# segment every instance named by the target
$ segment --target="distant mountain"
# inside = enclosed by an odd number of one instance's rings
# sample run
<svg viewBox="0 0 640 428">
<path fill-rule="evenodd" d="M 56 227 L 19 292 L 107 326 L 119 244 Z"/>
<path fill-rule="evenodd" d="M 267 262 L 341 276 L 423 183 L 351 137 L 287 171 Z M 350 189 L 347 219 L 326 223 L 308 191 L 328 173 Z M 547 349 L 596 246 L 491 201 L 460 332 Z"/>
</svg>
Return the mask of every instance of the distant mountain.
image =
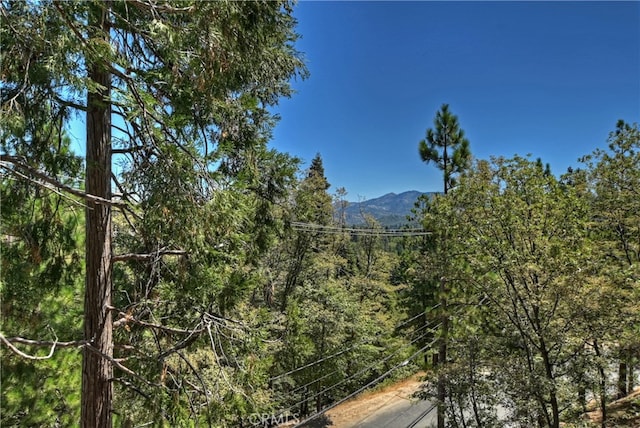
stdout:
<svg viewBox="0 0 640 428">
<path fill-rule="evenodd" d="M 413 190 L 415 191 L 407 191 L 399 194 L 389 193 L 380 197 L 360 202 L 350 202 L 345 211 L 346 223 L 350 225 L 361 225 L 365 224 L 363 216 L 365 214 L 371 215 L 382 225 L 388 227 L 398 227 L 407 224 L 407 215 L 411 214 L 411 209 L 413 208 L 418 197 L 426 193 Z"/>
</svg>

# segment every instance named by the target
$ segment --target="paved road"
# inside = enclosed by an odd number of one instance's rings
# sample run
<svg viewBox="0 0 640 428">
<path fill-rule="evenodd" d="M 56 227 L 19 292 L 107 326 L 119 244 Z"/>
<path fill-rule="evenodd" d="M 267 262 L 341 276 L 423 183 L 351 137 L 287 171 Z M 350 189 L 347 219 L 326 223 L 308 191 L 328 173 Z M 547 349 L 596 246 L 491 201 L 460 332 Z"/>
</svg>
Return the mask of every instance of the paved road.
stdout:
<svg viewBox="0 0 640 428">
<path fill-rule="evenodd" d="M 394 401 L 380 408 L 374 413 L 362 419 L 356 424 L 349 427 L 350 428 L 426 428 L 434 426 L 437 422 L 437 412 L 434 406 L 428 401 L 423 400 L 417 401 L 412 401 L 406 399 Z"/>
<path fill-rule="evenodd" d="M 428 428 L 435 427 L 437 422 L 436 409 L 427 401 L 411 401 L 404 399 L 398 399 L 390 402 L 384 405 L 372 413 L 354 418 L 352 422 L 347 423 L 331 420 L 331 418 L 324 415 L 303 425 L 304 428 Z"/>
</svg>

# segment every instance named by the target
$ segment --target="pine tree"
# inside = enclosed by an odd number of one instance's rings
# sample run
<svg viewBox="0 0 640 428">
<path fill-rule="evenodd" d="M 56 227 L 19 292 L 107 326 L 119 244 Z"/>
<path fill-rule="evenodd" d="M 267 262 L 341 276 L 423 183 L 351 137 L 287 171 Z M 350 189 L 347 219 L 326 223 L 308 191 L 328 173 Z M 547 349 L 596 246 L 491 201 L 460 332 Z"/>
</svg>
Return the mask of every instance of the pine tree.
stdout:
<svg viewBox="0 0 640 428">
<path fill-rule="evenodd" d="M 457 116 L 450 112 L 448 104 L 443 104 L 437 113 L 434 122 L 435 128 L 431 128 L 427 129 L 425 139 L 419 142 L 419 151 L 421 159 L 426 163 L 435 163 L 438 168 L 443 172 L 443 190 L 446 195 L 450 189 L 455 186 L 455 175 L 463 172 L 470 166 L 471 158 L 471 154 L 469 148 L 469 142 L 464 135 L 464 131 L 460 128 Z"/>
<path fill-rule="evenodd" d="M 317 154 L 312 161 L 305 177 L 300 183 L 299 188 L 296 193 L 292 216 L 294 221 L 307 225 L 327 225 L 333 220 L 333 209 L 331 196 L 326 192 L 330 186 L 325 175 L 321 155 Z M 291 246 L 287 251 L 289 262 L 284 287 L 281 297 L 281 310 L 285 312 L 288 299 L 298 284 L 300 276 L 307 262 L 309 252 L 313 250 L 317 251 L 323 237 L 320 232 L 308 230 L 298 230 L 292 231 Z"/>
<path fill-rule="evenodd" d="M 471 158 L 469 147 L 469 142 L 464 136 L 464 131 L 460 128 L 457 117 L 450 112 L 448 104 L 443 104 L 440 110 L 436 114 L 434 121 L 435 128 L 427 129 L 425 139 L 419 142 L 419 151 L 421 159 L 426 163 L 434 163 L 443 173 L 443 191 L 445 196 L 456 183 L 456 176 L 464 171 L 470 166 Z M 439 342 L 438 365 L 446 365 L 447 355 L 447 340 L 449 325 L 449 316 L 447 312 L 447 278 L 443 275 L 440 279 L 441 333 Z M 444 428 L 444 405 L 446 397 L 445 378 L 442 369 L 438 381 L 438 428 Z M 436 244 L 442 258 L 436 262 L 446 267 L 448 263 L 446 231 L 439 231 L 443 234 Z"/>
</svg>

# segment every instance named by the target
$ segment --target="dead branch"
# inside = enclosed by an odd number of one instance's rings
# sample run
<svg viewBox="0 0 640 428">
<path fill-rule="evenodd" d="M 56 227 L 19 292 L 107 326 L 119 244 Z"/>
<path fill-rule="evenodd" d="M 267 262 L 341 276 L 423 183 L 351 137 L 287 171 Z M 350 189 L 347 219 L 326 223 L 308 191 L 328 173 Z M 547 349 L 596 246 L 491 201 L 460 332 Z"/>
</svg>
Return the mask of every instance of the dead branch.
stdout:
<svg viewBox="0 0 640 428">
<path fill-rule="evenodd" d="M 84 348 L 94 353 L 111 362 L 114 366 L 122 371 L 127 374 L 140 380 L 150 386 L 159 387 L 163 386 L 149 381 L 132 370 L 123 365 L 119 360 L 100 351 L 92 345 L 87 343 Z"/>
<path fill-rule="evenodd" d="M 150 399 L 150 396 L 135 385 L 127 380 L 123 378 L 112 378 L 111 381 L 118 382 L 122 384 L 126 387 L 131 389 L 147 399 Z"/>
<path fill-rule="evenodd" d="M 113 323 L 114 328 L 117 328 L 123 325 L 130 323 L 163 331 L 174 334 L 198 334 L 204 331 L 204 327 L 196 328 L 190 330 L 174 328 L 152 323 L 147 322 L 136 319 L 129 314 L 123 312 L 119 312 L 120 318 Z"/>
<path fill-rule="evenodd" d="M 59 342 L 56 337 L 54 341 L 43 341 L 27 339 L 20 337 L 15 337 L 7 338 L 0 332 L 0 340 L 13 352 L 23 358 L 31 360 L 44 360 L 52 357 L 57 346 L 58 348 L 72 347 L 80 347 L 86 345 L 88 342 L 84 340 L 78 341 Z M 20 350 L 12 344 L 15 343 L 19 343 L 32 346 L 45 347 L 51 347 L 47 356 L 40 356 L 30 355 Z"/>
<path fill-rule="evenodd" d="M 153 260 L 165 255 L 182 256 L 187 255 L 187 252 L 183 250 L 174 250 L 162 249 L 152 253 L 132 253 L 116 255 L 112 257 L 112 262 L 133 261 L 144 261 Z"/>
<path fill-rule="evenodd" d="M 200 334 L 204 331 L 203 327 L 202 329 L 194 330 L 184 339 L 171 348 L 164 351 L 158 355 L 158 360 L 162 360 L 170 355 L 179 351 L 189 346 L 197 340 L 200 336 Z"/>
<path fill-rule="evenodd" d="M 4 154 L 0 154 L 0 165 L 10 172 L 14 172 L 13 168 L 9 167 L 10 165 L 23 171 L 34 178 L 33 182 L 43 187 L 51 189 L 59 189 L 78 197 L 94 203 L 107 204 L 113 206 L 127 208 L 126 204 L 121 202 L 112 200 L 89 194 L 85 192 L 62 183 L 56 179 L 51 177 L 47 174 L 32 167 L 24 163 L 21 157 L 13 156 Z M 21 175 L 22 179 L 25 176 Z"/>
</svg>

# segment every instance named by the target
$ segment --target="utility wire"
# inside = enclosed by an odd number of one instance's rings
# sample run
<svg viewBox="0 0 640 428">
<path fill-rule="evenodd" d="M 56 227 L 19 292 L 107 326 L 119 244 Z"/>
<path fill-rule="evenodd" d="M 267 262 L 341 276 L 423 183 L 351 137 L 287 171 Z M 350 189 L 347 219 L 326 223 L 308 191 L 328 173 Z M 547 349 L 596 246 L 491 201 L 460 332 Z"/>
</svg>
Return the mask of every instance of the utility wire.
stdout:
<svg viewBox="0 0 640 428">
<path fill-rule="evenodd" d="M 304 385 L 300 386 L 293 390 L 289 392 L 289 394 L 293 394 L 301 390 L 330 376 L 340 371 L 340 369 L 336 369 L 336 370 L 326 374 L 321 377 L 314 380 Z"/>
<path fill-rule="evenodd" d="M 311 381 L 303 385 L 299 386 L 292 390 L 287 392 L 288 394 L 292 395 L 299 391 L 304 389 L 336 373 L 340 370 L 338 369 L 333 371 Z M 395 329 L 398 329 L 404 325 L 414 320 L 425 313 L 421 313 L 404 321 L 396 326 Z M 412 332 L 412 334 L 416 334 L 420 331 L 430 326 L 428 322 Z M 362 340 L 351 347 L 350 349 L 354 348 L 359 345 L 363 344 L 367 342 L 367 340 Z M 439 303 L 426 310 L 429 311 L 436 309 L 440 305 Z M 315 361 L 310 365 L 314 365 L 327 360 L 322 359 Z M 305 365 L 307 366 L 300 367 L 291 372 L 293 372 L 309 367 L 309 365 Z M 278 376 L 270 379 L 276 379 L 285 375 L 289 373 L 285 373 Z M 332 355 L 336 356 L 343 352 L 340 352 L 338 353 Z M 421 338 L 427 336 L 426 332 Z M 329 360 L 332 356 L 329 356 L 328 358 Z"/>
<path fill-rule="evenodd" d="M 431 232 L 420 228 L 402 229 L 361 228 L 335 226 L 298 222 L 291 222 L 291 225 L 294 230 L 318 232 L 328 234 L 342 234 L 347 233 L 356 236 L 422 236 L 431 234 Z"/>
<path fill-rule="evenodd" d="M 438 303 L 432 307 L 428 309 L 425 309 L 424 311 L 417 314 L 411 318 L 406 320 L 399 324 L 395 327 L 395 330 L 399 330 L 400 328 L 414 320 L 419 317 L 425 315 L 428 311 L 432 311 L 436 309 L 440 306 L 440 303 Z"/>
<path fill-rule="evenodd" d="M 417 419 L 412 422 L 407 428 L 415 428 L 420 421 L 430 413 L 437 407 L 437 403 L 433 404 L 427 409 L 419 415 Z"/>
<path fill-rule="evenodd" d="M 327 356 L 320 359 L 297 368 L 276 376 L 269 379 L 269 382 L 297 372 L 302 370 L 313 366 L 347 352 L 364 343 L 369 340 L 365 340 L 357 343 L 348 348 Z"/>
<path fill-rule="evenodd" d="M 363 391 L 372 385 L 380 381 L 399 368 L 405 366 L 419 354 L 437 342 L 440 338 L 435 338 L 430 342 L 401 363 L 397 365 L 380 376 L 347 396 L 295 425 L 294 428 L 299 427 L 305 423 L 310 421 L 322 414 L 344 402 Z M 411 345 L 428 334 L 427 332 L 403 346 L 399 348 L 393 353 L 377 363 L 373 364 L 353 375 L 331 386 L 316 394 L 290 406 L 278 414 L 278 416 L 300 404 L 336 387 L 342 383 L 359 375 L 364 371 L 374 367 L 381 363 L 385 362 L 401 350 Z M 481 306 L 486 299 L 484 298 L 474 306 Z M 433 409 L 433 407 L 423 414 L 419 419 L 421 419 Z M 432 328 L 437 328 L 443 324 L 440 323 Z M 429 323 L 427 323 L 419 329 L 427 327 Z M 438 306 L 437 304 L 434 308 Z"/>
<path fill-rule="evenodd" d="M 399 368 L 407 365 L 412 360 L 426 349 L 434 344 L 439 339 L 434 339 L 433 341 L 417 351 L 408 358 L 399 364 L 393 367 L 383 374 L 347 396 L 316 413 L 295 425 L 294 428 L 299 427 L 308 422 L 316 418 L 322 414 L 344 402 L 385 378 Z"/>
<path fill-rule="evenodd" d="M 270 382 L 278 379 L 287 375 L 292 374 L 320 363 L 345 353 L 365 343 L 370 342 L 369 338 L 358 342 L 348 348 L 335 353 L 289 371 L 276 376 L 269 379 Z M 406 320 L 399 324 L 394 328 L 397 330 L 403 326 L 425 314 L 422 312 L 409 319 Z M 429 312 L 439 307 L 440 303 L 439 303 L 428 309 Z M 425 327 L 429 324 L 427 323 L 417 330 L 418 331 Z"/>
<path fill-rule="evenodd" d="M 428 331 L 422 335 L 414 339 L 410 342 L 398 348 L 394 352 L 383 359 L 375 362 L 360 370 L 356 373 L 320 391 L 309 397 L 307 397 L 286 408 L 277 414 L 278 417 L 284 414 L 288 411 L 303 403 L 329 391 L 342 384 L 358 376 L 387 361 L 404 349 L 410 346 L 427 335 Z M 435 339 L 411 357 L 400 364 L 405 365 L 418 354 L 434 344 L 438 340 Z M 321 412 L 316 414 L 313 418 L 305 420 L 305 422 L 317 417 Z M 367 388 L 372 383 L 368 384 L 357 392 Z M 324 410 L 325 411 L 336 406 L 331 406 Z M 439 327 L 441 323 L 433 327 L 435 328 Z M 344 401 L 344 399 L 338 402 L 338 404 Z"/>
</svg>

